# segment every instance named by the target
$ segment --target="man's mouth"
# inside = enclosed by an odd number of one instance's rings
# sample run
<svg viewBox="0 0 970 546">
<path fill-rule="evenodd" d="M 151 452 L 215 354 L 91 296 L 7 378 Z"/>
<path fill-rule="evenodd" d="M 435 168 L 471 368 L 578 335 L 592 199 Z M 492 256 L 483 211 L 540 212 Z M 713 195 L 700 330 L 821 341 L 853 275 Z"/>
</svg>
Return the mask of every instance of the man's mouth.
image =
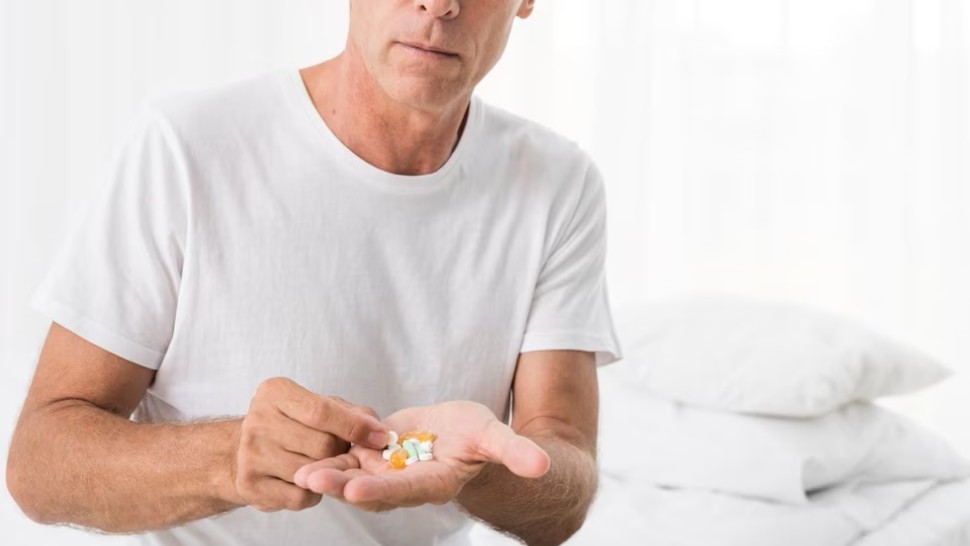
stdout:
<svg viewBox="0 0 970 546">
<path fill-rule="evenodd" d="M 400 44 L 416 53 L 446 58 L 455 58 L 459 57 L 458 53 L 446 49 L 431 45 L 417 42 L 407 42 L 401 41 Z"/>
</svg>

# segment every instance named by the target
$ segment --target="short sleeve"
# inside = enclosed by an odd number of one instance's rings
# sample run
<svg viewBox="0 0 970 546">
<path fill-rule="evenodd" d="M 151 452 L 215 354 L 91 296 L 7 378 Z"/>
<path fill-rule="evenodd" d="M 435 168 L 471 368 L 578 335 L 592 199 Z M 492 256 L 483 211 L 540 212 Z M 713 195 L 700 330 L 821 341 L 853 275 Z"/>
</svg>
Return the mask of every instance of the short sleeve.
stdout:
<svg viewBox="0 0 970 546">
<path fill-rule="evenodd" d="M 544 350 L 577 350 L 594 352 L 598 367 L 620 360 L 622 356 L 611 313 L 605 273 L 606 241 L 606 210 L 605 193 L 602 177 L 592 164 L 586 174 L 576 206 L 544 264 L 539 275 L 520 352 Z"/>
<path fill-rule="evenodd" d="M 176 150 L 174 134 L 158 109 L 146 103 L 110 162 L 99 192 L 72 231 L 46 276 L 33 295 L 32 306 L 55 322 L 101 348 L 145 367 L 158 369 L 172 335 L 186 238 L 188 193 L 183 158 Z"/>
</svg>

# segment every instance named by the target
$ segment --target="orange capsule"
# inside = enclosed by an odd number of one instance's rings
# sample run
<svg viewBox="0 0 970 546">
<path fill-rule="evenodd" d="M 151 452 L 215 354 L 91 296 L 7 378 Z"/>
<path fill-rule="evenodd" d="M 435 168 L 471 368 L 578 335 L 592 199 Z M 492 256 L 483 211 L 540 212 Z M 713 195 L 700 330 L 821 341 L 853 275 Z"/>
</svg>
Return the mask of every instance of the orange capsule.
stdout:
<svg viewBox="0 0 970 546">
<path fill-rule="evenodd" d="M 405 468 L 407 460 L 409 456 L 407 451 L 402 448 L 398 448 L 393 451 L 390 457 L 389 462 L 390 466 L 395 469 L 401 469 Z"/>
<path fill-rule="evenodd" d="M 435 434 L 425 431 L 411 431 L 406 433 L 399 437 L 398 443 L 401 445 L 408 439 L 414 438 L 419 442 L 434 442 L 437 437 Z"/>
</svg>

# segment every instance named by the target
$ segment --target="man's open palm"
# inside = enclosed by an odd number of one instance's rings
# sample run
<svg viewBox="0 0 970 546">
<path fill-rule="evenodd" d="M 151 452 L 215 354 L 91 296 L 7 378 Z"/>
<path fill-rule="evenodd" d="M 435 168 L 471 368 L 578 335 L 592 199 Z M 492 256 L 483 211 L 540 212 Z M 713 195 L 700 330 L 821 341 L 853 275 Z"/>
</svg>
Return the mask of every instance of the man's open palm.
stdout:
<svg viewBox="0 0 970 546">
<path fill-rule="evenodd" d="M 385 421 L 389 428 L 400 433 L 424 430 L 438 435 L 433 448 L 434 460 L 417 462 L 402 469 L 393 469 L 382 456 L 382 451 L 354 445 L 348 453 L 306 465 L 295 473 L 294 482 L 301 487 L 350 503 L 368 511 L 379 511 L 428 503 L 443 504 L 453 500 L 464 484 L 476 476 L 487 463 L 502 464 L 515 474 L 527 478 L 535 478 L 544 475 L 550 464 L 548 455 L 531 440 L 518 435 L 502 422 L 484 405 L 467 401 L 453 401 L 435 405 L 404 409 L 388 417 Z"/>
</svg>

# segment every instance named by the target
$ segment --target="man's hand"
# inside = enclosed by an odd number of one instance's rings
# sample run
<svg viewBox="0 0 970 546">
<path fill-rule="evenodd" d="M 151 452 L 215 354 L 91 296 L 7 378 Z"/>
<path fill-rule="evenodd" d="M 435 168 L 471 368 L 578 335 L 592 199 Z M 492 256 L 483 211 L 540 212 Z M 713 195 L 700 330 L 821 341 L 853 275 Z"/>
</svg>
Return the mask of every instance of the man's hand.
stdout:
<svg viewBox="0 0 970 546">
<path fill-rule="evenodd" d="M 52 324 L 13 438 L 7 462 L 7 485 L 16 501 L 31 518 L 42 523 L 67 523 L 114 533 L 137 533 L 180 525 L 249 505 L 264 511 L 307 508 L 319 502 L 320 497 L 292 484 L 294 471 L 306 463 L 346 452 L 351 442 L 381 448 L 387 441 L 386 428 L 371 410 L 336 398 L 314 394 L 287 379 L 268 379 L 258 386 L 245 417 L 192 422 L 138 423 L 129 419 L 155 377 L 155 371 L 110 353 L 57 324 Z"/>
<path fill-rule="evenodd" d="M 294 483 L 316 494 L 326 495 L 349 503 L 367 511 L 380 511 L 429 503 L 444 504 L 454 499 L 466 483 L 480 473 L 487 463 L 502 464 L 516 475 L 526 478 L 538 478 L 548 471 L 550 462 L 547 454 L 531 440 L 517 434 L 500 420 L 484 405 L 468 401 L 453 401 L 430 406 L 405 409 L 391 415 L 385 422 L 391 429 L 401 433 L 414 430 L 426 430 L 437 435 L 433 449 L 434 460 L 415 463 L 401 470 L 392 469 L 382 456 L 383 446 L 378 449 L 355 444 L 348 453 L 314 462 L 299 469 L 294 476 Z"/>
<path fill-rule="evenodd" d="M 289 379 L 273 378 L 261 383 L 252 399 L 249 410 L 240 426 L 238 448 L 233 466 L 233 482 L 241 503 L 250 505 L 262 511 L 300 510 L 316 505 L 321 499 L 320 495 L 293 484 L 294 474 L 299 468 L 311 462 L 347 453 L 351 443 L 358 445 L 362 451 L 366 446 L 381 450 L 388 441 L 387 430 L 372 409 L 351 404 L 341 398 L 314 394 Z"/>
</svg>

